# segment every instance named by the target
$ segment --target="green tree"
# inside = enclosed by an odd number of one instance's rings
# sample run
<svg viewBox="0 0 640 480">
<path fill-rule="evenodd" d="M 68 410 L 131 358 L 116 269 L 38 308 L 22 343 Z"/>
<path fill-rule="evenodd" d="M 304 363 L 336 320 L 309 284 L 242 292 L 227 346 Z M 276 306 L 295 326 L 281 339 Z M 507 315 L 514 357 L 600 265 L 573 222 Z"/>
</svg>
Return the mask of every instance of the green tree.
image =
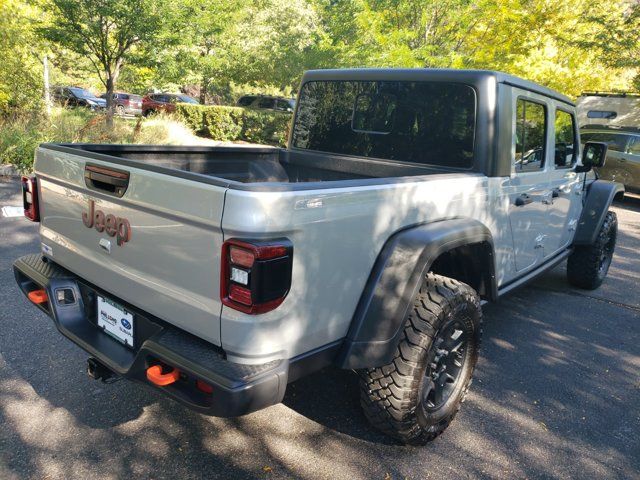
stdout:
<svg viewBox="0 0 640 480">
<path fill-rule="evenodd" d="M 583 49 L 598 52 L 599 57 L 604 65 L 610 68 L 632 70 L 635 75 L 634 81 L 636 88 L 640 90 L 640 31 L 640 5 L 639 1 L 620 0 L 614 1 L 592 0 L 589 5 L 587 19 L 592 28 L 579 42 Z"/>
<path fill-rule="evenodd" d="M 35 6 L 23 1 L 13 0 L 0 0 L 0 67 L 0 117 L 17 116 L 23 113 L 37 111 L 41 105 L 43 83 L 42 64 L 42 53 L 45 51 L 41 40 L 36 34 L 33 21 L 41 15 L 41 11 Z"/>
<path fill-rule="evenodd" d="M 297 86 L 304 69 L 315 68 L 318 64 L 317 48 L 321 37 L 320 17 L 314 7 L 308 0 L 255 0 L 246 5 L 237 17 L 233 28 L 229 32 L 230 41 L 226 43 L 227 51 L 231 58 L 229 67 L 235 82 L 260 83 L 265 81 L 283 90 Z"/>
<path fill-rule="evenodd" d="M 200 102 L 205 104 L 211 83 L 225 71 L 229 60 L 227 52 L 230 40 L 229 33 L 238 15 L 243 4 L 242 0 L 219 0 L 213 2 L 209 0 L 187 0 L 183 5 L 181 17 L 185 28 L 182 32 L 183 37 L 178 48 L 176 57 L 183 70 L 189 72 L 200 88 Z"/>
<path fill-rule="evenodd" d="M 50 23 L 41 29 L 44 37 L 62 46 L 87 57 L 91 62 L 107 92 L 107 125 L 111 128 L 113 124 L 113 108 L 112 95 L 115 89 L 124 64 L 132 56 L 135 49 L 150 43 L 161 36 L 164 25 L 163 1 L 159 0 L 50 0 L 49 9 L 52 18 Z"/>
</svg>

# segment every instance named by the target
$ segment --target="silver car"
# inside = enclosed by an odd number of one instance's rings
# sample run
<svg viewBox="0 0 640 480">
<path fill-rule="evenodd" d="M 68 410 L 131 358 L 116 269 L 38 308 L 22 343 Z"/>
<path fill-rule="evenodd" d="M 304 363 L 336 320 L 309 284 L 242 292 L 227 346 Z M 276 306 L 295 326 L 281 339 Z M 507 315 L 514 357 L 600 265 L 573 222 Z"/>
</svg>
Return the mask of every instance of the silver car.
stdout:
<svg viewBox="0 0 640 480">
<path fill-rule="evenodd" d="M 607 143 L 608 147 L 607 159 L 604 167 L 597 170 L 600 176 L 605 179 L 623 183 L 628 191 L 640 192 L 640 128 L 628 127 L 613 127 L 598 126 L 581 128 L 581 136 L 582 142 L 602 142 Z"/>
</svg>

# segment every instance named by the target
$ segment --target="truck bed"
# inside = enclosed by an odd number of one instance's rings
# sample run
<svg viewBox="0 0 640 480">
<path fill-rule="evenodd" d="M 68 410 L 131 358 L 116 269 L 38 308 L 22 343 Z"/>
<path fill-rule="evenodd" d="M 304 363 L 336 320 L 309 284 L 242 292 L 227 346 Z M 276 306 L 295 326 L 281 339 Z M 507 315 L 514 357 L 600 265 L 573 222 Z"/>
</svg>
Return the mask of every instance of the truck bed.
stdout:
<svg viewBox="0 0 640 480">
<path fill-rule="evenodd" d="M 231 146 L 176 146 L 154 145 L 80 144 L 44 144 L 40 147 L 94 159 L 146 169 L 202 181 L 209 177 L 207 182 L 232 187 L 239 184 L 301 184 L 349 180 L 358 181 L 387 178 L 446 173 L 446 170 L 394 161 L 357 157 L 340 156 L 319 152 L 288 150 L 273 147 Z"/>
</svg>

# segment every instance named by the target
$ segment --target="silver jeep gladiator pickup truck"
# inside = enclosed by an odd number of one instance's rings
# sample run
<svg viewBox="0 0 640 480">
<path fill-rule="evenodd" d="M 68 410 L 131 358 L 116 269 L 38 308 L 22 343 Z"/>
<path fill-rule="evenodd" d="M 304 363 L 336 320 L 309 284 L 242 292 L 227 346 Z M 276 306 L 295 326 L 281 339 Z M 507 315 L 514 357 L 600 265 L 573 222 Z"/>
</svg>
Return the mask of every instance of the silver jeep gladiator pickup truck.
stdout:
<svg viewBox="0 0 640 480">
<path fill-rule="evenodd" d="M 403 443 L 423 444 L 441 433 L 453 419 L 467 391 L 478 355 L 481 331 L 481 307 L 567 259 L 568 281 L 587 290 L 598 287 L 607 273 L 615 247 L 617 223 L 608 206 L 623 186 L 587 177 L 586 172 L 603 164 L 607 146 L 589 142 L 581 149 L 574 103 L 556 92 L 509 75 L 490 71 L 364 69 L 312 71 L 303 76 L 288 148 L 187 147 L 68 144 L 42 144 L 36 151 L 35 176 L 22 179 L 25 216 L 40 223 L 41 251 L 15 261 L 15 280 L 29 300 L 52 318 L 60 332 L 89 353 L 88 370 L 93 378 L 123 377 L 148 385 L 200 412 L 217 416 L 237 416 L 281 402 L 288 383 L 328 365 L 357 371 L 364 413 L 374 426 Z"/>
</svg>

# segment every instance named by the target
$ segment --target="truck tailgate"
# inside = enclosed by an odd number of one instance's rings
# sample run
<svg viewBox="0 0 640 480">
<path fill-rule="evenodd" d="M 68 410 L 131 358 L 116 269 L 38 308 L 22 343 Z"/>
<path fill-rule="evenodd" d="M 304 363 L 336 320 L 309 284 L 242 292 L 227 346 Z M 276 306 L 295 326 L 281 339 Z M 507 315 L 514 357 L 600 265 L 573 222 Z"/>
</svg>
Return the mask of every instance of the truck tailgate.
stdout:
<svg viewBox="0 0 640 480">
<path fill-rule="evenodd" d="M 80 150 L 78 155 L 42 148 L 37 151 L 35 167 L 40 189 L 41 235 L 44 253 L 57 263 L 109 293 L 159 318 L 220 346 L 220 314 L 221 310 L 219 279 L 221 246 L 223 241 L 221 222 L 226 186 L 203 183 L 110 162 L 95 156 L 89 158 Z M 98 170 L 102 168 L 129 173 L 127 190 L 121 198 L 95 184 L 90 189 L 85 180 L 86 166 Z M 114 235 L 114 227 L 97 231 L 106 219 L 121 225 L 120 233 L 126 233 L 125 220 L 130 224 L 130 236 Z M 97 215 L 105 215 L 96 222 L 87 221 Z"/>
</svg>

